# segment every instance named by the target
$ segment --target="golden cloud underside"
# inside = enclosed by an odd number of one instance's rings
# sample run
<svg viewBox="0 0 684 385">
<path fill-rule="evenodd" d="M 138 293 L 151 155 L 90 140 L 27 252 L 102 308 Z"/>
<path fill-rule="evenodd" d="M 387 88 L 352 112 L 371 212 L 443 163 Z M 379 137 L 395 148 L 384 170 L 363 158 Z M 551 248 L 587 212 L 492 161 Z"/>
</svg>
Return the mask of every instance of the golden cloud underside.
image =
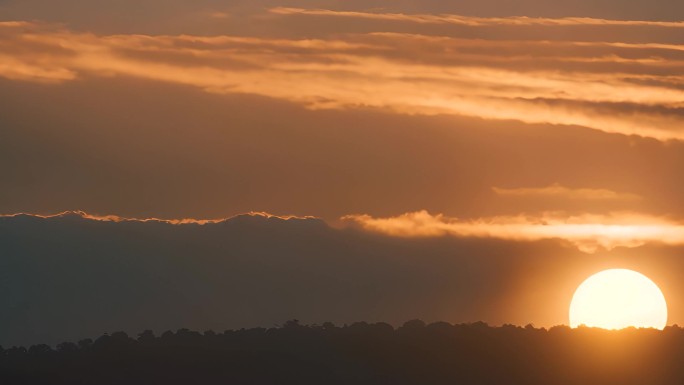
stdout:
<svg viewBox="0 0 684 385">
<path fill-rule="evenodd" d="M 619 213 L 608 215 L 596 215 L 590 214 L 570 216 L 559 213 L 548 213 L 535 216 L 520 215 L 516 216 L 502 216 L 469 220 L 461 220 L 440 215 L 433 215 L 424 210 L 387 218 L 377 218 L 367 215 L 351 215 L 344 218 L 366 230 L 394 236 L 409 237 L 430 237 L 450 235 L 461 237 L 491 238 L 520 241 L 534 241 L 556 239 L 566 241 L 585 252 L 592 253 L 602 249 L 609 250 L 619 247 L 637 247 L 649 243 L 660 243 L 670 245 L 684 245 L 684 224 L 653 216 L 627 213 Z"/>
<path fill-rule="evenodd" d="M 684 45 L 663 41 L 646 42 L 546 40 L 543 31 L 570 25 L 617 30 L 609 36 L 619 36 L 620 31 L 644 28 L 679 30 L 683 23 L 663 22 L 635 22 L 586 19 L 473 18 L 444 15 L 440 16 L 350 13 L 279 8 L 271 11 L 271 17 L 321 17 L 360 18 L 371 21 L 396 20 L 411 23 L 456 23 L 467 28 L 498 27 L 497 32 L 487 39 L 383 31 L 381 24 L 376 31 L 343 34 L 313 39 L 289 39 L 264 37 L 161 35 L 99 35 L 70 31 L 58 26 L 25 22 L 0 22 L 0 76 L 10 79 L 58 84 L 86 77 L 128 76 L 197 87 L 212 93 L 239 93 L 260 95 L 297 103 L 312 109 L 340 109 L 372 107 L 400 114 L 436 115 L 441 114 L 558 125 L 578 125 L 605 132 L 644 136 L 664 140 L 684 140 Z M 542 29 L 524 39 L 506 40 L 506 33 L 531 26 Z"/>
</svg>

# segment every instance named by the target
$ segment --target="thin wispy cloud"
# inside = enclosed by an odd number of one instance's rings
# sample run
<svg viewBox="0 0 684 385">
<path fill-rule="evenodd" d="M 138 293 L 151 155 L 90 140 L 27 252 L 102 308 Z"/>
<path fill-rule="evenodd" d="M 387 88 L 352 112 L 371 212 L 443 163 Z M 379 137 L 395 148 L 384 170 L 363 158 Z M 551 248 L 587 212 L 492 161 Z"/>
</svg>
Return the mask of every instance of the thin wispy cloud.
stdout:
<svg viewBox="0 0 684 385">
<path fill-rule="evenodd" d="M 639 195 L 628 193 L 618 192 L 606 189 L 586 188 L 569 188 L 557 183 L 547 186 L 541 187 L 506 188 L 496 187 L 491 188 L 497 195 L 505 197 L 530 197 L 534 198 L 545 197 L 549 197 L 576 200 L 585 200 L 634 201 L 642 199 Z"/>
<path fill-rule="evenodd" d="M 390 13 L 352 11 L 341 11 L 322 9 L 309 9 L 290 7 L 277 7 L 269 9 L 270 13 L 285 15 L 303 15 L 369 19 L 434 24 L 454 24 L 470 26 L 499 26 L 503 25 L 520 26 L 532 25 L 551 26 L 584 25 L 613 26 L 654 26 L 668 28 L 684 28 L 684 22 L 625 20 L 613 20 L 585 17 L 548 18 L 519 16 L 515 17 L 480 17 L 456 15 L 446 15 Z"/>
</svg>

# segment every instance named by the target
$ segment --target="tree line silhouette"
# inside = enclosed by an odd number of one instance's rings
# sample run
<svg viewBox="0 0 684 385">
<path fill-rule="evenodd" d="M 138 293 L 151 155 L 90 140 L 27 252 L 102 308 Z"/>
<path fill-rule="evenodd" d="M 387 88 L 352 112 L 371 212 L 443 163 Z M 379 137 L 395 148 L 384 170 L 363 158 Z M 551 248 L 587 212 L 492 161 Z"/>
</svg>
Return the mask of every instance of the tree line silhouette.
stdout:
<svg viewBox="0 0 684 385">
<path fill-rule="evenodd" d="M 108 333 L 96 339 L 60 343 L 56 346 L 38 345 L 0 349 L 0 384 L 127 384 L 193 384 L 322 384 L 326 385 L 343 384 L 528 384 L 684 384 L 684 330 L 675 325 L 662 331 L 649 329 L 628 329 L 613 331 L 583 327 L 572 329 L 565 326 L 556 326 L 549 329 L 508 325 L 493 327 L 481 322 L 455 325 L 443 322 L 426 325 L 422 320 L 412 320 L 397 329 L 386 323 L 356 323 L 339 327 L 330 323 L 306 326 L 292 319 L 279 327 L 230 330 L 220 333 L 208 331 L 202 333 L 185 329 L 165 332 L 159 336 L 148 330 L 133 338 L 123 332 Z"/>
</svg>

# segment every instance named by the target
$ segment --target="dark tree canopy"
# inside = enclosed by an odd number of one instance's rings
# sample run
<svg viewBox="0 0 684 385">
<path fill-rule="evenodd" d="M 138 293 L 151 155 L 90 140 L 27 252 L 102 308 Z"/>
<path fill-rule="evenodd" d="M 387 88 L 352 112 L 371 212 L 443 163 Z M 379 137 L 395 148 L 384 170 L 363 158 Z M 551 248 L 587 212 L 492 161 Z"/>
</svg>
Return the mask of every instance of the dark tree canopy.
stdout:
<svg viewBox="0 0 684 385">
<path fill-rule="evenodd" d="M 148 329 L 135 337 L 119 332 L 104 335 L 93 341 L 65 342 L 53 347 L 41 345 L 0 350 L 0 384 L 166 384 L 356 384 L 530 384 L 678 384 L 684 379 L 684 330 L 676 326 L 661 331 L 646 329 L 629 329 L 614 331 L 580 327 L 576 329 L 560 326 L 548 330 L 508 325 L 491 327 L 483 323 L 457 325 L 441 322 L 427 325 L 419 320 L 410 321 L 396 329 L 385 323 L 356 323 L 339 327 L 329 323 L 307 326 L 293 319 L 276 328 L 259 328 L 200 333 L 186 329 L 165 332 L 158 336 Z"/>
</svg>

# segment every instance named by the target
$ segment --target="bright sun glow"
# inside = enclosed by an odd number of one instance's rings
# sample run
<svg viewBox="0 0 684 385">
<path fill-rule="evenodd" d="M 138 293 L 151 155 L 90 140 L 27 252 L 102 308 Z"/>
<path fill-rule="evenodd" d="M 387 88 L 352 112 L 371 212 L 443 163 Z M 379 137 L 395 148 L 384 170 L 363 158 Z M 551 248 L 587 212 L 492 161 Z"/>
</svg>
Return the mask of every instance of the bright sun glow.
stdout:
<svg viewBox="0 0 684 385">
<path fill-rule="evenodd" d="M 661 291 L 655 283 L 645 276 L 635 271 L 624 269 L 610 269 L 595 274 L 586 279 L 577 289 L 570 304 L 569 315 L 570 326 L 574 328 L 580 325 L 610 329 L 621 329 L 629 326 L 663 329 L 667 322 L 667 304 Z"/>
</svg>

